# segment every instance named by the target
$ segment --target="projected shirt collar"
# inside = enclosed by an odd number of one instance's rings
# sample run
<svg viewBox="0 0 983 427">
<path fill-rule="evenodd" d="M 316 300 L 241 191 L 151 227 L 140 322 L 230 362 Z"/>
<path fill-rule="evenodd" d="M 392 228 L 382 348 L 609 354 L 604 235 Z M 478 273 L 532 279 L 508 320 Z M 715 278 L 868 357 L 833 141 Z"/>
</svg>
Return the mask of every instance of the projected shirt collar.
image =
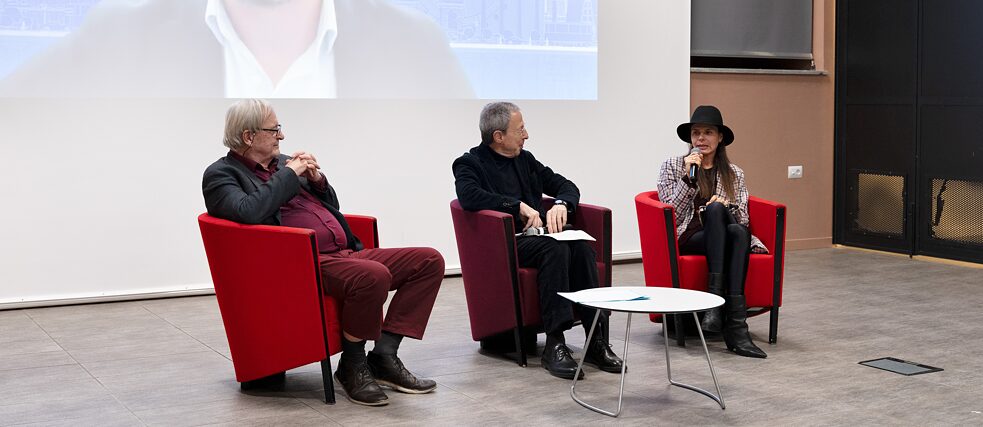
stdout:
<svg viewBox="0 0 983 427">
<path fill-rule="evenodd" d="M 323 0 L 317 34 L 313 42 L 304 53 L 293 62 L 278 83 L 273 82 L 252 53 L 241 40 L 231 22 L 222 0 L 208 0 L 205 13 L 206 23 L 218 41 L 223 46 L 225 70 L 225 96 L 235 98 L 334 98 L 337 94 L 333 47 L 338 33 L 334 0 Z"/>
</svg>

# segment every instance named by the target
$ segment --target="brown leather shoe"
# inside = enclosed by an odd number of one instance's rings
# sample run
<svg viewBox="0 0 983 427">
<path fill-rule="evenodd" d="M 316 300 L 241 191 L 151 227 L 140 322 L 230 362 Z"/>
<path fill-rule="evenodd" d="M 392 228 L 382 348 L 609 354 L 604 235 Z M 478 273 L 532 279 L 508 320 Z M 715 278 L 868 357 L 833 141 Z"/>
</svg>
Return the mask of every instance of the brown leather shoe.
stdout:
<svg viewBox="0 0 983 427">
<path fill-rule="evenodd" d="M 364 361 L 360 363 L 347 363 L 342 359 L 334 375 L 335 379 L 341 384 L 349 400 L 355 403 L 370 406 L 380 406 L 388 404 L 388 397 L 375 380 L 369 370 L 368 366 Z"/>
<path fill-rule="evenodd" d="M 378 383 L 398 391 L 411 394 L 422 394 L 432 392 L 436 387 L 436 382 L 428 379 L 419 379 L 407 370 L 399 358 L 395 355 L 383 355 L 369 352 L 367 356 L 367 365 L 372 375 Z"/>
</svg>

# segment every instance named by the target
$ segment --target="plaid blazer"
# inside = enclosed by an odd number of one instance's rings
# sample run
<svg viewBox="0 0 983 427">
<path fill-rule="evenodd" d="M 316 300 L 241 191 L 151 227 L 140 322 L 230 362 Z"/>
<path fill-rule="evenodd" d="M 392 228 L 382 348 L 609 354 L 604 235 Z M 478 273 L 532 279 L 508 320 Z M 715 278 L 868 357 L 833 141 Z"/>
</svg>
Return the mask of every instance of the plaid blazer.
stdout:
<svg viewBox="0 0 983 427">
<path fill-rule="evenodd" d="M 690 187 L 683 179 L 685 175 L 683 156 L 669 158 L 661 165 L 657 189 L 660 201 L 674 206 L 676 217 L 676 235 L 680 236 L 687 228 L 695 215 L 694 200 L 698 193 L 697 189 Z M 745 226 L 749 226 L 748 201 L 749 194 L 745 182 L 743 170 L 732 163 L 731 168 L 734 172 L 736 177 L 735 186 L 735 193 L 737 200 L 731 201 L 732 205 L 736 205 L 737 209 L 731 211 L 734 215 L 737 222 Z M 721 178 L 718 171 L 715 194 L 720 197 L 727 198 L 727 194 L 721 183 Z M 751 248 L 757 247 L 766 251 L 769 251 L 756 236 L 752 235 L 750 243 Z"/>
</svg>

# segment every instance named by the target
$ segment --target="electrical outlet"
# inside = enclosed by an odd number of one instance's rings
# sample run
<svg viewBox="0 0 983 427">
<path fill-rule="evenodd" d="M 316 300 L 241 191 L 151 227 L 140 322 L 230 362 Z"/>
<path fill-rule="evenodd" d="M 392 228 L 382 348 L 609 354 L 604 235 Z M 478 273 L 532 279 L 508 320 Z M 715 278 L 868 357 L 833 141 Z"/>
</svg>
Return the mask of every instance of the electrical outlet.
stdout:
<svg viewBox="0 0 983 427">
<path fill-rule="evenodd" d="M 788 179 L 799 179 L 803 177 L 803 168 L 800 164 L 795 166 L 788 166 Z"/>
</svg>

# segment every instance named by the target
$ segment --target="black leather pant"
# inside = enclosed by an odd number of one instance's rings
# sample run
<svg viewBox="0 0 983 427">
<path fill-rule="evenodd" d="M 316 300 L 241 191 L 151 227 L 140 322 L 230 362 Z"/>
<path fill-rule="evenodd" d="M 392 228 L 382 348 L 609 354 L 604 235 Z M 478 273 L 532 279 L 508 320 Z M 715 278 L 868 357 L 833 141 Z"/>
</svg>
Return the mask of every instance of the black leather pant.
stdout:
<svg viewBox="0 0 983 427">
<path fill-rule="evenodd" d="M 540 310 L 545 332 L 549 334 L 562 332 L 572 327 L 574 320 L 573 313 L 574 303 L 558 295 L 557 292 L 572 292 L 597 287 L 599 283 L 595 252 L 586 241 L 571 241 L 561 242 L 548 237 L 539 236 L 519 237 L 516 242 L 518 261 L 521 267 L 538 269 L 537 276 Z M 588 328 L 595 314 L 595 310 L 581 305 L 576 306 L 581 319 Z M 603 323 L 607 319 L 603 310 L 599 322 Z"/>
<path fill-rule="evenodd" d="M 704 213 L 703 230 L 697 232 L 681 245 L 680 250 L 682 254 L 702 254 L 706 256 L 710 273 L 724 273 L 726 289 L 729 295 L 743 295 L 750 252 L 750 233 L 746 226 L 738 224 L 728 208 L 716 202 L 709 205 Z"/>
</svg>

